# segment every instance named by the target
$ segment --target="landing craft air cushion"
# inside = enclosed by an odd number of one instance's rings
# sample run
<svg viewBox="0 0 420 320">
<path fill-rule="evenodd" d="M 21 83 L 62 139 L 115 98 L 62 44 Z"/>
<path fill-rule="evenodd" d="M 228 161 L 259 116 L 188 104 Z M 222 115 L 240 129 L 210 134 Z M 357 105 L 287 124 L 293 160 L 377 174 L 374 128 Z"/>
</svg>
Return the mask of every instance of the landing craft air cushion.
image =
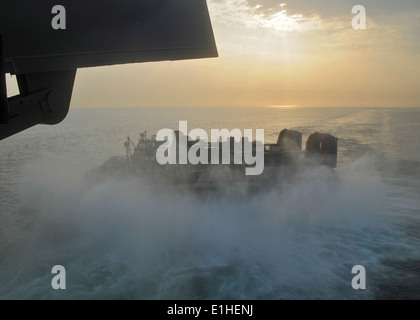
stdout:
<svg viewBox="0 0 420 320">
<path fill-rule="evenodd" d="M 296 130 L 284 129 L 278 135 L 277 143 L 264 143 L 258 140 L 248 141 L 248 136 L 243 136 L 239 142 L 232 136 L 226 136 L 223 140 L 215 141 L 197 140 L 184 134 L 188 133 L 176 129 L 172 142 L 172 147 L 166 148 L 168 153 L 170 148 L 178 161 L 163 164 L 158 161 L 159 149 L 170 140 L 158 141 L 155 134 L 149 138 L 146 131 L 141 133 L 137 145 L 128 136 L 124 145 L 126 152 L 126 157 L 114 156 L 98 167 L 88 172 L 87 177 L 94 183 L 110 178 L 118 178 L 135 177 L 153 187 L 156 192 L 161 192 L 168 186 L 175 186 L 175 192 L 188 192 L 192 191 L 207 195 L 220 195 L 225 194 L 234 199 L 238 196 L 245 197 L 274 189 L 278 192 L 289 180 L 298 178 L 300 174 L 311 168 L 324 167 L 326 176 L 335 179 L 335 169 L 337 165 L 338 147 L 338 138 L 328 133 L 314 132 L 308 136 L 305 150 L 302 150 L 302 133 Z M 258 171 L 255 175 L 247 175 L 246 170 L 249 163 L 244 158 L 250 155 L 245 150 L 245 144 L 251 145 L 251 152 L 258 158 L 257 147 L 259 143 L 262 147 L 262 171 Z M 200 161 L 196 163 L 188 162 L 180 164 L 181 153 L 185 153 L 184 158 L 191 153 L 199 154 Z M 213 161 L 213 149 L 218 149 L 219 161 Z M 187 144 L 185 148 L 181 147 L 183 141 Z M 216 130 L 220 132 L 226 129 Z M 239 144 L 240 148 L 235 147 Z M 238 157 L 241 161 L 237 162 Z"/>
</svg>

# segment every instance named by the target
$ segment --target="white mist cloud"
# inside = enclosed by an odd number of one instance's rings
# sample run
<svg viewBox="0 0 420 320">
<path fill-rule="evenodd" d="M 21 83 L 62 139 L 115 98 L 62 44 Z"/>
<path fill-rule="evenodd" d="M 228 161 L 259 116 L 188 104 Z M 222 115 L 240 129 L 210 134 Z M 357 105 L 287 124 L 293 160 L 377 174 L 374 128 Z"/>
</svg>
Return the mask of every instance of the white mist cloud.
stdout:
<svg viewBox="0 0 420 320">
<path fill-rule="evenodd" d="M 16 268 L 2 275 L 0 296 L 8 298 L 80 298 L 207 299 L 314 298 L 352 298 L 355 293 L 349 284 L 351 267 L 357 263 L 380 270 L 382 256 L 397 251 L 404 244 L 390 222 L 391 216 L 384 209 L 386 188 L 378 176 L 366 173 L 362 162 L 354 168 L 335 176 L 328 170 L 322 168 L 306 170 L 292 178 L 284 180 L 281 186 L 247 199 L 223 197 L 198 197 L 191 193 L 182 192 L 178 186 L 158 188 L 141 179 L 112 177 L 96 182 L 74 173 L 69 165 L 64 168 L 43 162 L 29 166 L 21 186 L 21 197 L 30 213 L 28 227 L 24 232 L 22 245 L 9 260 Z M 65 265 L 68 276 L 66 293 L 50 290 L 51 267 L 56 264 Z M 363 297 L 373 297 L 375 288 L 371 281 L 371 289 Z M 225 186 L 225 190 L 234 187 L 230 184 Z"/>
</svg>

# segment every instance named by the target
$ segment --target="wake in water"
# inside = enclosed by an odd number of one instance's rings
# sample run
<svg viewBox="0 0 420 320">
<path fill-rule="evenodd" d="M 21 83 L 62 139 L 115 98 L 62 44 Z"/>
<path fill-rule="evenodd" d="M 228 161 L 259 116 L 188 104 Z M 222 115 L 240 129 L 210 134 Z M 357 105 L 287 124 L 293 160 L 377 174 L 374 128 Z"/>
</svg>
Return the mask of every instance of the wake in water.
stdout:
<svg viewBox="0 0 420 320">
<path fill-rule="evenodd" d="M 0 276 L 0 296 L 4 298 L 40 298 L 184 299 L 362 299 L 379 297 L 394 268 L 387 263 L 397 257 L 404 261 L 415 257 L 417 252 L 397 224 L 398 218 L 390 208 L 390 188 L 371 167 L 369 159 L 364 158 L 356 162 L 350 169 L 337 171 L 337 178 L 332 178 L 330 170 L 322 167 L 307 169 L 282 184 L 281 190 L 274 188 L 250 198 L 238 200 L 220 196 L 205 198 L 182 192 L 169 185 L 158 191 L 142 179 L 110 177 L 94 183 L 70 169 L 55 168 L 48 162 L 33 164 L 27 169 L 19 194 L 25 203 L 22 213 L 24 227 L 20 235 L 11 233 L 6 254 L 8 258 L 1 268 L 6 271 Z M 58 264 L 65 266 L 67 273 L 67 290 L 51 291 L 51 267 Z M 351 285 L 353 265 L 363 265 L 367 272 L 367 289 L 355 291 Z"/>
</svg>

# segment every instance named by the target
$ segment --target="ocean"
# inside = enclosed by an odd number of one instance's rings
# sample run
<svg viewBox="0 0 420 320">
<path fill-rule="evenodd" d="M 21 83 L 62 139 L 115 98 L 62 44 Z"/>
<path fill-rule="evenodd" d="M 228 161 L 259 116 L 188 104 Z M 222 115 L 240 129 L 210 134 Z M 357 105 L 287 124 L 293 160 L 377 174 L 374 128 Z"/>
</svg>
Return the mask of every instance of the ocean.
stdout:
<svg viewBox="0 0 420 320">
<path fill-rule="evenodd" d="M 318 107 L 269 108 L 74 108 L 60 125 L 37 126 L 0 142 L 0 299 L 364 299 L 420 299 L 420 108 L 322 108 Z M 179 120 L 187 120 L 189 129 L 265 129 L 265 143 L 274 142 L 283 128 L 301 130 L 304 142 L 314 131 L 330 133 L 338 137 L 338 164 L 333 184 L 323 168 L 312 168 L 302 172 L 296 180 L 287 181 L 287 188 L 270 190 L 244 201 L 221 196 L 207 200 L 167 190 L 159 192 L 134 177 L 112 177 L 93 183 L 85 175 L 113 156 L 125 156 L 124 142 L 129 135 L 136 142 L 139 132 L 146 130 L 152 135 L 162 128 L 177 129 Z M 53 265 L 63 265 L 66 271 L 66 290 L 52 290 Z M 366 269 L 366 290 L 352 288 L 352 267 L 360 264 Z"/>
</svg>

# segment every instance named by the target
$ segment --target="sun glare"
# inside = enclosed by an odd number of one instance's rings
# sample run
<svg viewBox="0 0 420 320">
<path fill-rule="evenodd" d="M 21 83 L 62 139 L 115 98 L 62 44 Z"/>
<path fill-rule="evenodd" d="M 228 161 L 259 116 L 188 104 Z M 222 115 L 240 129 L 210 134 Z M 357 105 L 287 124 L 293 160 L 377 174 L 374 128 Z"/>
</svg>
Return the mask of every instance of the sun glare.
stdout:
<svg viewBox="0 0 420 320">
<path fill-rule="evenodd" d="M 295 108 L 299 106 L 293 105 L 271 105 L 267 107 L 276 108 Z"/>
</svg>

